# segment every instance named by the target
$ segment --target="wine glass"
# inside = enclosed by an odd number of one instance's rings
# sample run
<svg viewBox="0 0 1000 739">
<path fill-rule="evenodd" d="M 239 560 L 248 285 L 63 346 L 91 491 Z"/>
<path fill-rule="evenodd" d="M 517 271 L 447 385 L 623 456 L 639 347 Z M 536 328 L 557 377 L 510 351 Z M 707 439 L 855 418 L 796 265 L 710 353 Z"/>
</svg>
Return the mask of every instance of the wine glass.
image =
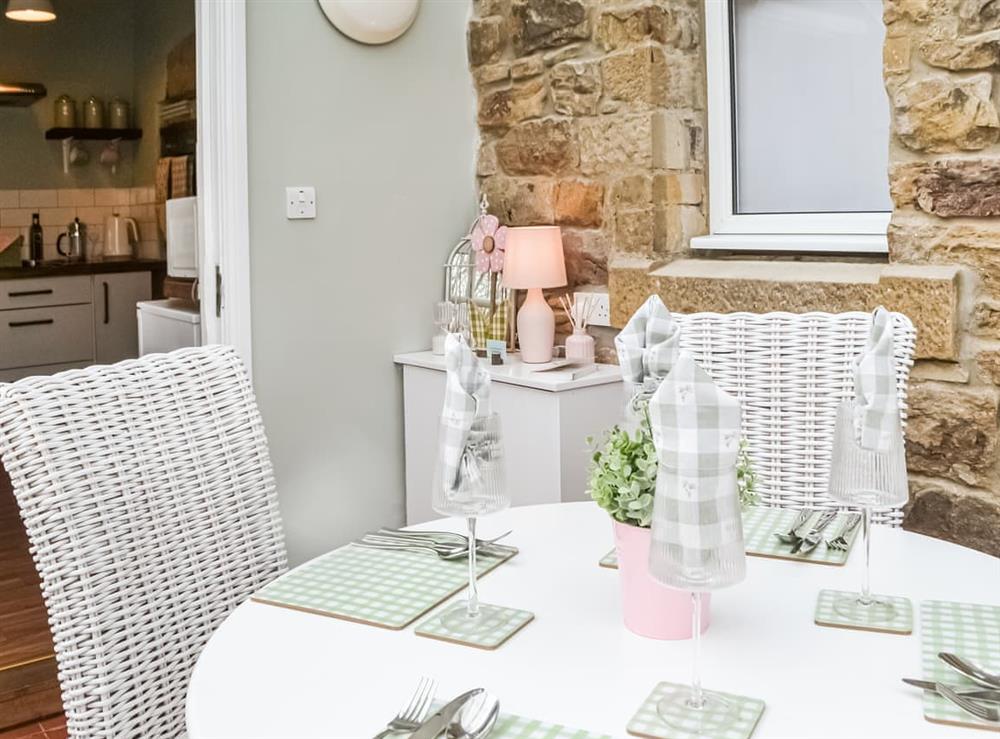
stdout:
<svg viewBox="0 0 1000 739">
<path fill-rule="evenodd" d="M 866 449 L 858 443 L 855 430 L 856 404 L 847 401 L 838 407 L 835 425 L 829 485 L 829 496 L 838 502 L 862 508 L 865 561 L 862 589 L 859 594 L 839 597 L 834 603 L 834 610 L 842 616 L 856 621 L 859 613 L 866 614 L 870 622 L 891 622 L 896 614 L 896 610 L 892 603 L 878 599 L 870 592 L 870 532 L 872 509 L 902 506 L 909 496 L 903 436 L 898 414 L 894 414 L 891 430 L 882 449 Z"/>
<path fill-rule="evenodd" d="M 450 485 L 443 482 L 442 465 L 440 455 L 436 469 L 432 508 L 442 515 L 466 517 L 469 541 L 468 568 L 469 585 L 466 604 L 456 603 L 442 614 L 441 623 L 455 634 L 472 634 L 492 631 L 507 621 L 511 614 L 509 609 L 479 603 L 476 581 L 477 572 L 476 529 L 477 517 L 507 509 L 511 503 L 506 481 L 503 438 L 499 413 L 488 413 L 473 420 L 462 452 L 456 484 Z"/>
</svg>

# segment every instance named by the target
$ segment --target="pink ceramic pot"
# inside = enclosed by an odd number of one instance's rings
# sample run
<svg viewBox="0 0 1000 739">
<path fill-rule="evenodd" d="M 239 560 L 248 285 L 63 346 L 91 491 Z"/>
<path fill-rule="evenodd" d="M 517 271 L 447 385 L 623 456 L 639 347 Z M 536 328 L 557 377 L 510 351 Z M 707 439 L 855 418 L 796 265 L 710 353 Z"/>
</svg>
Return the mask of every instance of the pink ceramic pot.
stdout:
<svg viewBox="0 0 1000 739">
<path fill-rule="evenodd" d="M 613 521 L 613 526 L 621 586 L 624 622 L 629 630 L 643 637 L 665 640 L 689 639 L 692 634 L 692 599 L 690 593 L 667 587 L 654 580 L 647 570 L 651 537 L 650 529 Z M 710 595 L 706 593 L 702 598 L 702 611 L 701 620 L 703 633 L 709 627 Z"/>
</svg>

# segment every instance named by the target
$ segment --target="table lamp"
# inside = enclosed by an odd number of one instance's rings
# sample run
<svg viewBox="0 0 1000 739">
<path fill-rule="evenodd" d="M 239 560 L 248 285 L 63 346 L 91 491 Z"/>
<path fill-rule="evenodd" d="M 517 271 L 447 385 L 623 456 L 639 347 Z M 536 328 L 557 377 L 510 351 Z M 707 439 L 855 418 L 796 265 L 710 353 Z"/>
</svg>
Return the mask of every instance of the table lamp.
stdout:
<svg viewBox="0 0 1000 739">
<path fill-rule="evenodd" d="M 527 296 L 517 315 L 517 327 L 522 361 L 528 363 L 543 363 L 552 360 L 555 331 L 555 315 L 542 294 L 542 289 L 565 286 L 567 282 L 560 227 L 555 226 L 509 227 L 506 242 L 503 281 L 504 288 L 527 289 Z"/>
</svg>

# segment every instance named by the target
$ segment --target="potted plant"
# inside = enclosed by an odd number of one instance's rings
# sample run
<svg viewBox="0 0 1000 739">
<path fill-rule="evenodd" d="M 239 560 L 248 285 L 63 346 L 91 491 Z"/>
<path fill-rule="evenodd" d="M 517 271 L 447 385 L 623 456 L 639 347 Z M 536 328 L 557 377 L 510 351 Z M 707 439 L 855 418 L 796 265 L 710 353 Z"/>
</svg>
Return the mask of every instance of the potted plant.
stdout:
<svg viewBox="0 0 1000 739">
<path fill-rule="evenodd" d="M 617 425 L 606 433 L 600 448 L 595 448 L 590 469 L 588 493 L 612 518 L 622 592 L 624 621 L 627 628 L 640 636 L 663 640 L 691 638 L 693 602 L 688 593 L 663 586 L 649 575 L 648 564 L 653 506 L 658 462 L 648 419 L 632 433 Z M 740 445 L 737 479 L 741 502 L 744 506 L 756 503 L 756 478 L 743 440 Z M 702 630 L 708 628 L 710 595 L 702 597 Z"/>
</svg>

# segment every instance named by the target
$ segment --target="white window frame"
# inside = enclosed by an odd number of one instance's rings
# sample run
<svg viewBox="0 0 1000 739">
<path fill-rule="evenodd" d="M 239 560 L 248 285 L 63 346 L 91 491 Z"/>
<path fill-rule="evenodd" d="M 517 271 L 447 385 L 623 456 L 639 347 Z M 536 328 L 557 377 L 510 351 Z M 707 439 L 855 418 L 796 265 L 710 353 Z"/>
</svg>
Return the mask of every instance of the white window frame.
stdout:
<svg viewBox="0 0 1000 739">
<path fill-rule="evenodd" d="M 886 234 L 891 212 L 855 213 L 740 214 L 735 211 L 733 172 L 733 89 L 730 47 L 732 0 L 705 0 L 705 30 L 707 86 L 709 217 L 711 234 L 693 238 L 690 246 L 695 249 L 713 249 L 818 253 L 888 253 Z"/>
</svg>

